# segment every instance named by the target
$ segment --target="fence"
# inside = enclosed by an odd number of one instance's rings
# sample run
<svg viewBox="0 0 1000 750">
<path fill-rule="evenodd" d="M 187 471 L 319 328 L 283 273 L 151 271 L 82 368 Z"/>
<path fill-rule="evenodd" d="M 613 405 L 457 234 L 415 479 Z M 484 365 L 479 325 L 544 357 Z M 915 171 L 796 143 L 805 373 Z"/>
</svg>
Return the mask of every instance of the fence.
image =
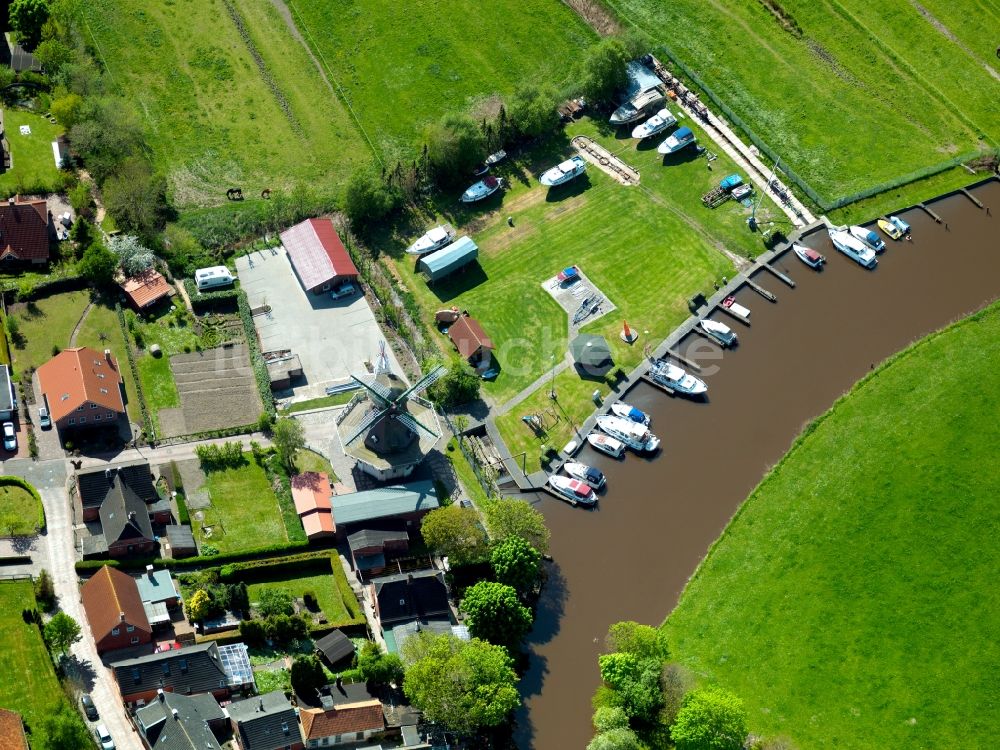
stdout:
<svg viewBox="0 0 1000 750">
<path fill-rule="evenodd" d="M 992 155 L 1000 155 L 1000 149 L 983 148 L 969 151 L 942 162 L 915 171 L 856 193 L 829 200 L 825 199 L 805 180 L 790 168 L 783 164 L 779 167 L 780 171 L 814 203 L 824 211 L 831 211 L 847 205 L 945 171 L 977 158 Z M 656 51 L 661 52 L 692 82 L 710 99 L 716 108 L 724 114 L 727 119 L 744 132 L 754 145 L 773 162 L 779 162 L 779 156 L 766 142 L 737 115 L 733 112 L 717 94 L 668 47 L 661 43 Z"/>
</svg>

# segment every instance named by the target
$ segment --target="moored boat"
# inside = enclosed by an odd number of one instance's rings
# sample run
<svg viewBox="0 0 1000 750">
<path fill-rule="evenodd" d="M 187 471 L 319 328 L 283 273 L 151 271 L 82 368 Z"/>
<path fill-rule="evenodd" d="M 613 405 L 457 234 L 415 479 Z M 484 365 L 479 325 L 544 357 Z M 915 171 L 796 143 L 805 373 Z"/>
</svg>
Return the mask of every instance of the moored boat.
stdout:
<svg viewBox="0 0 1000 750">
<path fill-rule="evenodd" d="M 721 304 L 723 308 L 745 321 L 749 321 L 751 312 L 750 309 L 736 302 L 735 296 L 730 295 L 723 300 Z"/>
<path fill-rule="evenodd" d="M 885 247 L 884 241 L 873 231 L 861 226 L 851 225 L 848 230 L 855 238 L 860 240 L 865 244 L 878 253 L 884 251 Z"/>
<path fill-rule="evenodd" d="M 490 155 L 485 159 L 485 165 L 492 166 L 501 162 L 505 159 L 507 155 L 505 150 L 502 149 Z"/>
<path fill-rule="evenodd" d="M 406 253 L 414 255 L 421 255 L 429 253 L 442 248 L 449 244 L 454 238 L 455 234 L 454 230 L 447 226 L 438 226 L 431 229 L 422 236 L 406 249 Z"/>
<path fill-rule="evenodd" d="M 617 401 L 611 405 L 611 412 L 617 416 L 624 418 L 639 424 L 648 426 L 651 420 L 649 415 L 625 402 Z"/>
<path fill-rule="evenodd" d="M 659 145 L 657 150 L 659 154 L 666 155 L 674 153 L 697 141 L 693 132 L 690 128 L 685 126 L 679 128 Z"/>
<path fill-rule="evenodd" d="M 562 468 L 569 476 L 577 480 L 585 483 L 595 490 L 599 490 L 605 485 L 606 479 L 602 472 L 598 469 L 589 465 L 577 462 L 565 462 Z"/>
<path fill-rule="evenodd" d="M 600 433 L 595 431 L 590 433 L 586 438 L 589 444 L 595 449 L 613 457 L 618 458 L 622 456 L 625 447 L 622 442 L 605 434 Z"/>
<path fill-rule="evenodd" d="M 699 395 L 707 392 L 707 386 L 703 381 L 687 372 L 683 369 L 663 359 L 654 362 L 649 371 L 648 375 L 652 380 L 677 392 L 687 395 Z"/>
<path fill-rule="evenodd" d="M 469 187 L 462 195 L 460 200 L 465 203 L 470 203 L 482 200 L 490 196 L 499 190 L 502 186 L 502 181 L 498 178 L 493 176 L 489 176 Z"/>
<path fill-rule="evenodd" d="M 840 229 L 829 229 L 828 234 L 833 244 L 838 250 L 864 267 L 870 269 L 874 269 L 878 263 L 875 251 L 863 242 L 855 237 L 850 232 Z"/>
<path fill-rule="evenodd" d="M 650 112 L 660 108 L 665 100 L 663 93 L 657 88 L 652 88 L 641 92 L 632 99 L 618 107 L 609 119 L 610 125 L 617 126 L 630 124 L 641 119 Z"/>
<path fill-rule="evenodd" d="M 903 235 L 909 235 L 910 231 L 910 225 L 906 222 L 897 216 L 893 215 L 889 217 L 889 221 L 900 230 Z"/>
<path fill-rule="evenodd" d="M 885 219 L 879 219 L 877 222 L 878 227 L 889 237 L 894 240 L 900 240 L 903 236 L 903 232 L 895 225 L 891 222 Z"/>
<path fill-rule="evenodd" d="M 698 324 L 700 328 L 703 332 L 725 348 L 734 347 L 738 342 L 738 337 L 736 333 L 726 325 L 720 322 L 709 319 L 701 319 Z"/>
<path fill-rule="evenodd" d="M 642 452 L 654 452 L 660 447 L 660 439 L 656 436 L 645 426 L 617 416 L 607 414 L 596 417 L 596 424 L 602 431 L 634 450 Z"/>
<path fill-rule="evenodd" d="M 633 138 L 641 140 L 661 133 L 671 126 L 675 124 L 676 120 L 667 108 L 663 108 L 645 122 L 634 128 L 631 134 Z"/>
<path fill-rule="evenodd" d="M 545 186 L 556 186 L 561 185 L 583 174 L 586 170 L 586 162 L 581 156 L 575 156 L 570 159 L 563 162 L 543 173 L 540 178 L 540 183 Z"/>
<path fill-rule="evenodd" d="M 579 480 L 559 475 L 550 475 L 547 481 L 548 486 L 555 492 L 569 501 L 572 505 L 579 505 L 593 506 L 597 501 L 597 497 L 593 489 L 585 483 Z"/>
<path fill-rule="evenodd" d="M 817 251 L 811 248 L 798 244 L 793 244 L 792 248 L 796 256 L 807 265 L 815 269 L 819 269 L 826 261 L 825 257 Z"/>
</svg>

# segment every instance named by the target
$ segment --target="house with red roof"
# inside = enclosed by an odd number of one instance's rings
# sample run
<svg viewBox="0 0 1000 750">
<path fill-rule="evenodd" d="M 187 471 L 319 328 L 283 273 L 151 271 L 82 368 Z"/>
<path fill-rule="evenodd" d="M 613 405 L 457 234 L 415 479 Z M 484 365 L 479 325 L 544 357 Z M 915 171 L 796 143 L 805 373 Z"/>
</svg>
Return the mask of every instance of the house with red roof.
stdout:
<svg viewBox="0 0 1000 750">
<path fill-rule="evenodd" d="M 169 298 L 174 292 L 173 288 L 166 280 L 162 274 L 151 269 L 140 276 L 126 279 L 120 286 L 134 308 L 140 310 L 151 307 L 164 298 Z"/>
<path fill-rule="evenodd" d="M 317 294 L 330 291 L 345 283 L 356 280 L 358 271 L 329 218 L 307 219 L 280 234 L 281 242 L 303 287 L 308 291 Z"/>
<path fill-rule="evenodd" d="M 305 472 L 291 478 L 291 488 L 293 500 L 304 529 L 309 540 L 336 536 L 336 527 L 332 511 L 331 488 L 328 475 L 322 472 Z"/>
<path fill-rule="evenodd" d="M 299 711 L 303 736 L 308 747 L 323 747 L 362 742 L 385 730 L 385 722 L 382 705 L 378 699 L 369 699 L 320 709 L 302 707 Z"/>
<path fill-rule="evenodd" d="M 45 200 L 22 201 L 19 197 L 13 197 L 4 202 L 0 202 L 0 267 L 21 267 L 27 265 L 42 265 L 50 260 L 51 217 Z"/>
<path fill-rule="evenodd" d="M 64 350 L 36 370 L 41 390 L 48 405 L 52 421 L 61 433 L 90 428 L 112 427 L 117 428 L 118 419 L 126 414 L 122 393 L 123 382 L 118 363 L 110 352 L 101 353 L 88 347 L 77 347 Z"/>
<path fill-rule="evenodd" d="M 151 642 L 152 630 L 135 579 L 115 568 L 104 566 L 81 587 L 81 596 L 87 619 L 99 653 Z"/>
</svg>

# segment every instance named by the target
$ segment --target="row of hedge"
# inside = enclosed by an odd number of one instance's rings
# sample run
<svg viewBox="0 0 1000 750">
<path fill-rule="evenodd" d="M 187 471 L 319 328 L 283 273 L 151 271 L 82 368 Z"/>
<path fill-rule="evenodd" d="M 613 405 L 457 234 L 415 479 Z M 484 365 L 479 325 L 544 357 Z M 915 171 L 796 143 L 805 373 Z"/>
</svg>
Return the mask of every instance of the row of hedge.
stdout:
<svg viewBox="0 0 1000 750">
<path fill-rule="evenodd" d="M 126 354 L 135 385 L 138 403 L 142 417 L 147 438 L 151 444 L 155 442 L 156 437 L 151 416 L 145 399 L 139 372 L 129 340 L 129 335 L 125 317 L 121 304 L 116 302 L 115 309 L 124 343 Z"/>
<path fill-rule="evenodd" d="M 126 570 L 144 570 L 147 565 L 173 569 L 181 569 L 206 565 L 218 566 L 223 563 L 264 559 L 274 555 L 293 554 L 309 547 L 309 542 L 292 542 L 283 544 L 266 546 L 248 550 L 209 556 L 197 556 L 181 559 L 167 558 L 139 557 L 120 560 L 110 559 L 76 561 L 75 568 L 78 573 L 89 573 L 99 569 L 105 565 Z"/>
<path fill-rule="evenodd" d="M 251 361 L 260 396 L 266 413 L 272 418 L 277 414 L 271 389 L 270 379 L 259 344 L 251 310 L 246 293 L 241 288 L 237 292 L 238 307 L 241 320 L 243 324 Z"/>
<path fill-rule="evenodd" d="M 0 486 L 16 486 L 21 488 L 28 492 L 37 503 L 38 512 L 37 525 L 38 533 L 44 533 L 46 529 L 46 519 L 44 505 L 40 496 L 36 488 L 24 479 L 18 476 L 0 476 Z"/>
<path fill-rule="evenodd" d="M 195 313 L 216 311 L 220 308 L 226 308 L 237 302 L 240 290 L 236 287 L 218 291 L 199 291 L 193 278 L 184 278 L 183 283 L 193 309 Z"/>
</svg>

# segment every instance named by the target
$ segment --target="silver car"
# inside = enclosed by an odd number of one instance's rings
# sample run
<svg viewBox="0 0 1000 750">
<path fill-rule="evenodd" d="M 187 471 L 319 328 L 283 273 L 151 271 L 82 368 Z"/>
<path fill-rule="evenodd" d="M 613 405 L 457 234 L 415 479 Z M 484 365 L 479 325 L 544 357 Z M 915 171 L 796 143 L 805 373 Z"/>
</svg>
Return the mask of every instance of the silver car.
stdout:
<svg viewBox="0 0 1000 750">
<path fill-rule="evenodd" d="M 95 734 L 102 750 L 116 750 L 115 745 L 106 725 L 101 724 L 95 729 Z"/>
<path fill-rule="evenodd" d="M 15 452 L 17 449 L 17 440 L 15 427 L 13 422 L 4 422 L 2 427 L 3 433 L 3 445 L 4 449 L 10 452 Z"/>
</svg>

